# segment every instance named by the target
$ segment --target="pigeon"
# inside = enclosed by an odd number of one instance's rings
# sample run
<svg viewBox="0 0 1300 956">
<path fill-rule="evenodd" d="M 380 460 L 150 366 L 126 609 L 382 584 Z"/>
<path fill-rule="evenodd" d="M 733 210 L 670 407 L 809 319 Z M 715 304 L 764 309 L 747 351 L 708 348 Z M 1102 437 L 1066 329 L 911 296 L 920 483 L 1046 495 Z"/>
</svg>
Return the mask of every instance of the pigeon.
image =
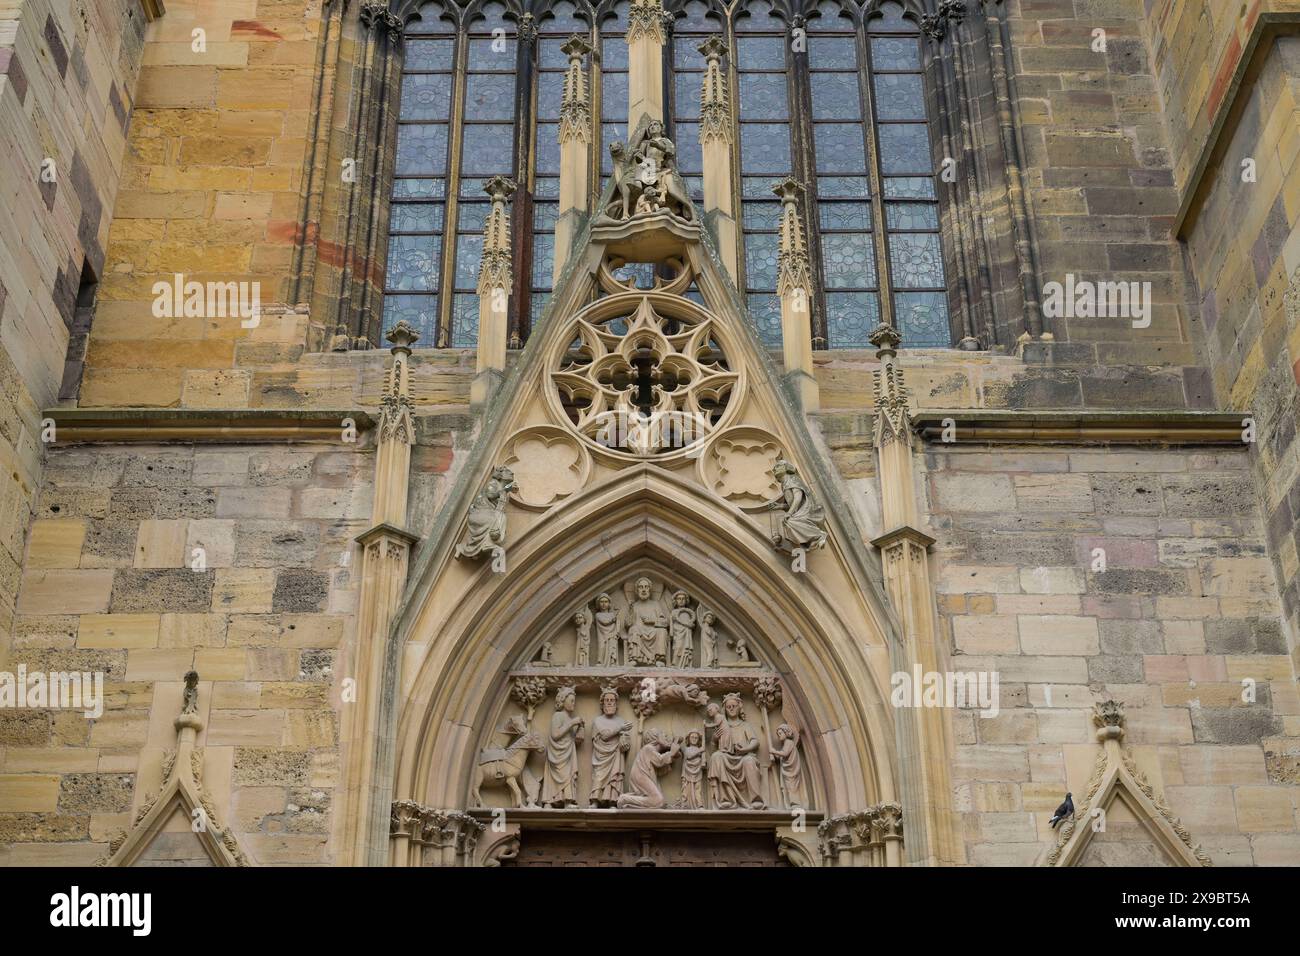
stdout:
<svg viewBox="0 0 1300 956">
<path fill-rule="evenodd" d="M 1072 794 L 1067 792 L 1065 799 L 1061 805 L 1057 808 L 1049 822 L 1053 830 L 1060 821 L 1072 815 L 1075 809 L 1072 800 Z"/>
</svg>

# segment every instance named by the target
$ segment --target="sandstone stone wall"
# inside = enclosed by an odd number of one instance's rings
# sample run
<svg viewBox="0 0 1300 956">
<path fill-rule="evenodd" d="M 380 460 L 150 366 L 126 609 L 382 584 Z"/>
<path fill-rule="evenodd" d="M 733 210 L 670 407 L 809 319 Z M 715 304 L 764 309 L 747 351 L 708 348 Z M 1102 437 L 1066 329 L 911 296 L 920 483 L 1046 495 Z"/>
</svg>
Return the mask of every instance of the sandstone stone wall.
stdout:
<svg viewBox="0 0 1300 956">
<path fill-rule="evenodd" d="M 84 268 L 95 278 L 103 275 L 109 226 L 142 53 L 146 16 L 139 1 L 58 3 L 48 0 L 0 4 L 0 140 L 4 145 L 4 175 L 0 195 L 0 659 L 7 645 L 31 505 L 41 479 L 41 410 L 57 401 L 61 388 L 75 396 L 90 317 L 89 310 L 76 308 Z"/>
<path fill-rule="evenodd" d="M 949 637 L 952 670 L 999 672 L 1003 711 L 990 719 L 969 708 L 954 714 L 954 783 L 970 864 L 1031 864 L 1050 843 L 1049 817 L 1068 789 L 1081 806 L 1098 748 L 1090 718 L 1093 701 L 1112 697 L 1127 705 L 1128 743 L 1149 780 L 1218 865 L 1291 865 L 1300 859 L 1300 702 L 1282 630 L 1249 457 L 1241 450 L 930 446 L 923 457 L 940 615 Z M 1150 848 L 1127 841 L 1105 851 L 1111 864 L 1142 864 Z M 1255 703 L 1242 701 L 1242 680 L 1258 682 Z M 1095 549 L 1104 549 L 1105 571 L 1094 571 Z"/>
</svg>

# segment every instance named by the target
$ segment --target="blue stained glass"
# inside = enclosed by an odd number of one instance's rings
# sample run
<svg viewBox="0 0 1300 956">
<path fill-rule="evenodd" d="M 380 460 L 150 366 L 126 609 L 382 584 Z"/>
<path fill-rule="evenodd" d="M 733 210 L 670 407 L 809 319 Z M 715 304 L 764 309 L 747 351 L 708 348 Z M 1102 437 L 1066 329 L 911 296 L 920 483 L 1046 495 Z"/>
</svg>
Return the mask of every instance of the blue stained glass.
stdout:
<svg viewBox="0 0 1300 956">
<path fill-rule="evenodd" d="M 674 29 L 675 33 L 680 34 L 689 30 L 706 33 L 719 31 L 721 27 L 719 21 L 708 5 L 700 0 L 691 0 L 682 6 L 683 16 L 676 21 Z"/>
<path fill-rule="evenodd" d="M 454 33 L 456 29 L 455 24 L 449 19 L 443 19 L 444 8 L 436 3 L 427 3 L 421 6 L 418 18 L 405 24 L 405 33 L 413 34 Z"/>
<path fill-rule="evenodd" d="M 402 291 L 436 291 L 441 245 L 441 238 L 437 236 L 392 236 L 389 241 L 386 286 L 389 290 Z"/>
<path fill-rule="evenodd" d="M 944 286 L 942 255 L 939 236 L 933 233 L 894 233 L 889 236 L 891 275 L 895 288 L 915 288 L 940 287 Z"/>
<path fill-rule="evenodd" d="M 821 123 L 814 126 L 814 139 L 818 169 L 822 172 L 856 172 L 867 168 L 862 126 L 855 124 L 833 124 Z"/>
<path fill-rule="evenodd" d="M 440 203 L 394 203 L 391 208 L 390 232 L 397 233 L 436 232 L 442 230 L 444 206 Z"/>
<path fill-rule="evenodd" d="M 438 298 L 432 295 L 395 295 L 389 294 L 384 296 L 384 328 L 390 328 L 403 319 L 420 333 L 415 347 L 434 347 L 437 341 L 438 311 Z"/>
<path fill-rule="evenodd" d="M 465 172 L 484 174 L 507 173 L 513 168 L 513 127 L 509 124 L 493 124 L 489 125 L 466 125 L 463 129 L 462 167 Z"/>
<path fill-rule="evenodd" d="M 463 233 L 475 233 L 481 236 L 491 205 L 487 200 L 480 202 L 462 202 L 459 207 L 457 231 Z"/>
<path fill-rule="evenodd" d="M 893 37 L 873 37 L 869 40 L 871 45 L 872 65 L 874 70 L 920 70 L 919 46 L 916 39 Z"/>
<path fill-rule="evenodd" d="M 823 176 L 818 178 L 818 195 L 822 198 L 840 197 L 845 198 L 870 198 L 870 179 L 866 177 Z"/>
<path fill-rule="evenodd" d="M 821 239 L 823 266 L 826 288 L 833 289 L 873 287 L 877 285 L 874 250 L 870 234 L 854 233 L 823 233 Z"/>
<path fill-rule="evenodd" d="M 780 308 L 780 300 L 776 295 L 769 293 L 749 293 L 746 297 L 747 308 L 753 320 L 761 342 L 767 347 L 772 348 L 780 347 L 782 340 Z"/>
<path fill-rule="evenodd" d="M 402 120 L 445 120 L 449 118 L 451 85 L 450 77 L 442 75 L 408 75 L 403 78 L 401 89 L 400 116 Z"/>
<path fill-rule="evenodd" d="M 937 206 L 929 203 L 898 203 L 892 202 L 886 204 L 886 216 L 887 226 L 892 230 L 923 230 L 939 228 Z"/>
<path fill-rule="evenodd" d="M 576 32 L 585 35 L 589 28 L 587 23 L 577 16 L 577 7 L 566 0 L 561 0 L 551 8 L 550 14 L 542 22 L 540 28 L 543 32 L 569 34 Z"/>
<path fill-rule="evenodd" d="M 918 33 L 918 27 L 914 22 L 905 18 L 903 5 L 891 0 L 881 5 L 877 15 L 873 15 L 868 21 L 868 31 L 874 33 Z"/>
<path fill-rule="evenodd" d="M 626 42 L 621 36 L 604 36 L 601 42 L 601 64 L 602 70 L 609 71 L 626 70 L 628 66 L 628 50 Z"/>
<path fill-rule="evenodd" d="M 696 35 L 684 35 L 678 32 L 673 39 L 673 62 L 675 70 L 702 71 L 707 63 L 705 58 L 698 50 L 699 45 L 704 41 L 705 37 Z M 723 68 L 725 72 L 725 60 Z"/>
<path fill-rule="evenodd" d="M 831 202 L 823 201 L 818 204 L 821 228 L 831 230 L 845 230 L 866 231 L 871 229 L 871 205 L 865 202 Z"/>
<path fill-rule="evenodd" d="M 535 202 L 534 207 L 534 229 L 541 231 L 553 231 L 558 217 L 558 203 L 548 202 Z"/>
<path fill-rule="evenodd" d="M 741 124 L 741 153 L 743 170 L 748 173 L 766 172 L 784 176 L 791 171 L 789 125 L 781 123 Z"/>
<path fill-rule="evenodd" d="M 462 177 L 458 195 L 463 198 L 473 201 L 485 201 L 485 197 L 484 186 L 487 181 L 487 178 L 476 178 Z"/>
<path fill-rule="evenodd" d="M 921 74 L 883 74 L 874 77 L 875 86 L 877 117 L 882 120 L 926 119 L 926 109 Z"/>
<path fill-rule="evenodd" d="M 768 230 L 775 231 L 779 229 L 781 214 L 781 203 L 776 201 L 768 202 L 761 202 L 745 201 L 742 207 L 743 224 L 746 231 L 757 230 Z"/>
<path fill-rule="evenodd" d="M 701 203 L 703 199 L 703 179 L 700 177 L 683 177 L 689 194 L 693 201 L 697 203 Z"/>
<path fill-rule="evenodd" d="M 786 42 L 783 37 L 737 37 L 737 67 L 740 71 L 755 70 L 784 70 L 786 66 L 785 52 Z"/>
<path fill-rule="evenodd" d="M 560 147 L 558 140 L 559 124 L 538 124 L 536 131 L 536 170 L 540 173 L 559 173 L 561 164 Z"/>
<path fill-rule="evenodd" d="M 946 348 L 952 345 L 946 293 L 941 292 L 907 292 L 895 294 L 895 305 L 896 323 L 902 337 L 902 346 L 916 348 Z"/>
<path fill-rule="evenodd" d="M 702 79 L 702 74 L 694 73 L 680 73 L 675 76 L 676 111 L 675 116 L 676 120 L 696 118 L 700 115 L 700 103 Z"/>
<path fill-rule="evenodd" d="M 515 112 L 514 92 L 516 79 L 512 75 L 486 74 L 471 74 L 467 79 L 467 86 L 465 108 L 465 117 L 469 120 L 511 120 Z"/>
<path fill-rule="evenodd" d="M 814 119 L 861 119 L 860 90 L 857 73 L 812 73 L 810 77 L 812 101 L 812 115 Z"/>
<path fill-rule="evenodd" d="M 754 233 L 746 233 L 745 240 L 746 285 L 748 289 L 764 290 L 775 290 L 778 273 L 777 260 L 779 242 L 779 238 L 776 234 Z"/>
<path fill-rule="evenodd" d="M 767 119 L 776 120 L 783 120 L 788 118 L 787 80 L 785 74 L 759 73 L 739 75 L 739 107 L 741 118 L 749 120 Z"/>
<path fill-rule="evenodd" d="M 928 177 L 893 177 L 884 179 L 884 196 L 888 199 L 935 199 L 936 195 L 934 182 L 932 178 Z"/>
<path fill-rule="evenodd" d="M 544 284 L 548 287 L 554 261 L 555 249 L 555 238 L 553 234 L 547 233 L 536 233 L 533 239 L 533 280 L 535 284 Z"/>
<path fill-rule="evenodd" d="M 392 194 L 394 199 L 409 199 L 442 198 L 446 196 L 446 182 L 442 179 L 428 179 L 406 178 L 394 180 Z"/>
<path fill-rule="evenodd" d="M 552 38 L 544 37 L 537 40 L 538 56 L 538 63 L 541 68 L 548 69 L 567 69 L 569 61 L 568 55 L 561 50 L 568 38 Z"/>
<path fill-rule="evenodd" d="M 684 173 L 702 173 L 702 149 L 699 138 L 700 130 L 699 124 L 677 122 L 675 129 L 675 143 L 678 153 L 678 162 L 680 170 Z"/>
<path fill-rule="evenodd" d="M 604 120 L 626 120 L 629 101 L 628 75 L 624 73 L 608 73 L 603 76 L 601 113 Z"/>
<path fill-rule="evenodd" d="M 403 69 L 410 72 L 451 70 L 454 63 L 454 41 L 449 39 L 419 40 L 413 39 L 406 42 Z M 450 86 L 450 77 L 446 81 Z"/>
<path fill-rule="evenodd" d="M 396 174 L 442 174 L 446 168 L 447 140 L 447 126 L 440 124 L 404 124 L 399 127 L 395 166 Z"/>
<path fill-rule="evenodd" d="M 774 185 L 774 179 L 768 175 L 760 177 L 742 177 L 742 196 L 747 199 L 754 198 L 768 200 L 773 198 L 772 186 Z"/>
<path fill-rule="evenodd" d="M 850 37 L 812 37 L 807 38 L 809 70 L 842 69 L 857 69 L 857 49 L 855 40 Z"/>
<path fill-rule="evenodd" d="M 537 198 L 558 198 L 559 194 L 559 180 L 556 178 L 542 178 L 540 177 L 535 180 L 534 187 L 534 196 Z"/>
<path fill-rule="evenodd" d="M 736 18 L 735 27 L 736 31 L 763 31 L 772 32 L 779 31 L 783 32 L 786 28 L 786 23 L 774 14 L 772 4 L 765 0 L 756 0 L 747 5 L 742 14 Z"/>
<path fill-rule="evenodd" d="M 498 38 L 470 39 L 469 44 L 468 66 L 471 71 L 480 72 L 496 72 L 513 73 L 517 68 L 516 44 L 513 37 Z"/>
<path fill-rule="evenodd" d="M 456 258 L 454 274 L 455 289 L 475 289 L 477 285 L 479 269 L 482 257 L 483 239 L 482 234 L 457 235 L 456 242 Z"/>
<path fill-rule="evenodd" d="M 474 294 L 457 294 L 453 296 L 450 341 L 450 348 L 472 348 L 477 346 L 479 311 L 479 297 Z"/>
<path fill-rule="evenodd" d="M 652 287 L 654 283 L 654 263 L 627 263 L 611 272 L 615 278 L 623 282 L 634 279 L 638 288 L 647 289 Z"/>
<path fill-rule="evenodd" d="M 883 124 L 878 125 L 882 170 L 886 175 L 927 172 L 932 171 L 932 163 L 928 130 L 924 124 Z"/>
<path fill-rule="evenodd" d="M 840 32 L 851 31 L 855 28 L 852 20 L 840 5 L 832 0 L 824 0 L 808 10 L 807 28 L 810 32 L 823 31 L 835 31 Z"/>
<path fill-rule="evenodd" d="M 564 75 L 557 73 L 541 73 L 539 77 L 537 103 L 537 117 L 543 119 L 559 119 L 563 98 L 563 83 Z"/>
<path fill-rule="evenodd" d="M 830 348 L 866 348 L 870 346 L 869 335 L 880 323 L 880 308 L 877 294 L 870 292 L 826 293 L 828 344 Z"/>
<path fill-rule="evenodd" d="M 530 301 L 530 317 L 532 326 L 536 327 L 542 316 L 546 307 L 551 302 L 551 295 L 548 291 L 544 293 L 535 291 L 531 296 Z"/>
</svg>

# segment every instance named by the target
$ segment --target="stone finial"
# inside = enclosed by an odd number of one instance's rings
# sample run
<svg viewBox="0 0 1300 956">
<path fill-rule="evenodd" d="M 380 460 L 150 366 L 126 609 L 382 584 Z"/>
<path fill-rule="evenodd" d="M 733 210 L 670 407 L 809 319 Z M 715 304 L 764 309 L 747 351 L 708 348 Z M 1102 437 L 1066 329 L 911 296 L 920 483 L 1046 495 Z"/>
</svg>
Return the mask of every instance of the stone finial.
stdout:
<svg viewBox="0 0 1300 956">
<path fill-rule="evenodd" d="M 1123 704 L 1112 699 L 1096 703 L 1092 717 L 1094 723 L 1097 728 L 1097 737 L 1099 741 L 1104 741 L 1109 739 L 1122 740 L 1125 733 L 1126 718 Z"/>
<path fill-rule="evenodd" d="M 812 287 L 807 246 L 798 206 L 804 194 L 804 186 L 791 177 L 787 177 L 773 185 L 772 190 L 781 200 L 782 206 L 779 236 L 777 293 L 781 297 L 800 289 L 806 301 Z"/>
<path fill-rule="evenodd" d="M 894 357 L 901 342 L 901 334 L 892 326 L 881 324 L 869 334 L 869 340 L 877 349 L 877 357 L 883 360 Z"/>
<path fill-rule="evenodd" d="M 385 333 L 386 340 L 392 343 L 391 352 L 395 355 L 399 353 L 409 354 L 412 346 L 419 338 L 419 331 L 403 319 L 399 321 Z"/>
<path fill-rule="evenodd" d="M 699 45 L 698 49 L 706 58 L 706 68 L 703 75 L 701 91 L 701 124 L 699 136 L 702 144 L 712 139 L 728 143 L 732 142 L 732 129 L 729 98 L 725 75 L 721 67 L 720 59 L 727 51 L 726 43 L 716 33 Z"/>
<path fill-rule="evenodd" d="M 592 51 L 591 45 L 582 35 L 574 33 L 560 49 L 570 58 L 563 86 L 558 141 L 562 143 L 572 139 L 589 142 L 591 134 L 591 120 L 590 105 L 582 63 L 583 57 Z"/>
<path fill-rule="evenodd" d="M 484 227 L 484 243 L 477 291 L 481 294 L 486 291 L 497 289 L 509 290 L 512 284 L 510 226 L 506 203 L 517 189 L 514 181 L 504 176 L 498 175 L 488 180 L 482 188 L 492 199 L 492 208 Z"/>
</svg>

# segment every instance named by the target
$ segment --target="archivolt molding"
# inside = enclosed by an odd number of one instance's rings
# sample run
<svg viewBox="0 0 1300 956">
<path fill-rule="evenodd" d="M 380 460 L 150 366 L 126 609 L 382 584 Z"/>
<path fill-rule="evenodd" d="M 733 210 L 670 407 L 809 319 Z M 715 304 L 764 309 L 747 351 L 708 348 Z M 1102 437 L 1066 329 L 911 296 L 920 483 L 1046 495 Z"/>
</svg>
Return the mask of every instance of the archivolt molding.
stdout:
<svg viewBox="0 0 1300 956">
<path fill-rule="evenodd" d="M 1045 866 L 1065 867 L 1079 864 L 1095 833 L 1096 820 L 1104 821 L 1106 812 L 1121 795 L 1158 846 L 1162 849 L 1170 861 L 1179 866 L 1212 866 L 1211 860 L 1199 845 L 1193 844 L 1190 833 L 1146 779 L 1129 751 L 1120 745 L 1126 733 L 1123 705 L 1112 699 L 1095 705 L 1093 719 L 1102 748 L 1097 756 L 1086 797 L 1073 816 L 1062 821 L 1057 832 L 1056 843 L 1045 858 Z"/>
</svg>

